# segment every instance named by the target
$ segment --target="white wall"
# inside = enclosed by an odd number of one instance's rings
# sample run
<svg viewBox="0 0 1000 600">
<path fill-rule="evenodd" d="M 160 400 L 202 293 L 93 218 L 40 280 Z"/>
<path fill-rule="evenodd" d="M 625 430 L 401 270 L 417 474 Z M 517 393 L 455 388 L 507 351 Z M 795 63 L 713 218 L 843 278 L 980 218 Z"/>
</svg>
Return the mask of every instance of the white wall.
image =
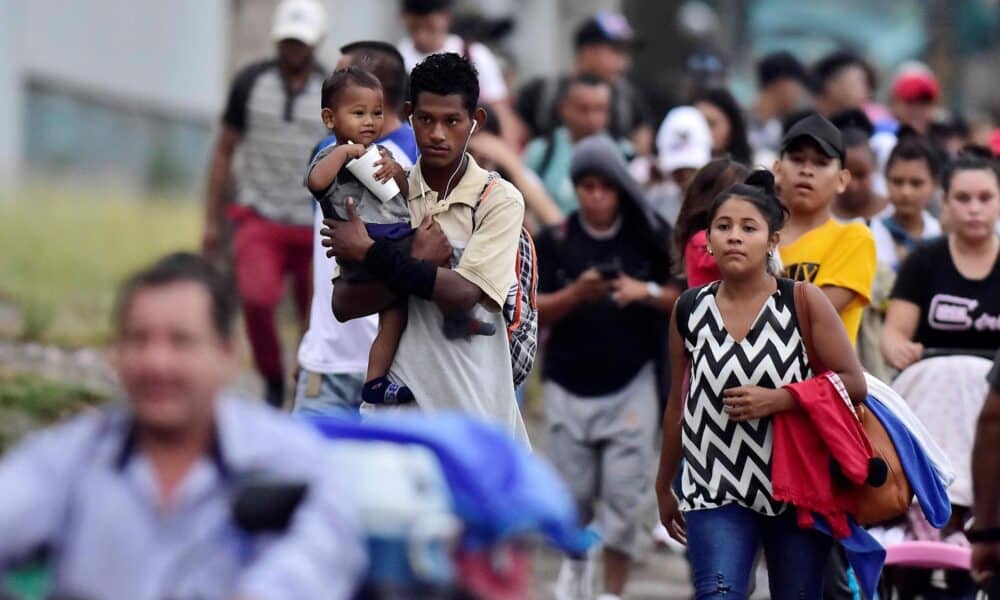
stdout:
<svg viewBox="0 0 1000 600">
<path fill-rule="evenodd" d="M 84 2 L 76 0 L 1 0 L 21 5 L 21 13 L 17 27 L 20 34 L 16 55 L 26 76 L 35 76 L 67 83 L 85 90 L 109 95 L 121 101 L 134 102 L 169 111 L 206 116 L 215 114 L 223 99 L 227 46 L 226 25 L 228 0 L 88 0 Z"/>
<path fill-rule="evenodd" d="M 15 57 L 16 38 L 14 25 L 16 16 L 14 12 L 16 4 L 21 5 L 17 0 L 0 0 L 0 91 L 0 155 L 0 190 L 16 183 L 21 145 L 20 138 L 20 110 L 22 102 L 20 75 Z"/>
</svg>

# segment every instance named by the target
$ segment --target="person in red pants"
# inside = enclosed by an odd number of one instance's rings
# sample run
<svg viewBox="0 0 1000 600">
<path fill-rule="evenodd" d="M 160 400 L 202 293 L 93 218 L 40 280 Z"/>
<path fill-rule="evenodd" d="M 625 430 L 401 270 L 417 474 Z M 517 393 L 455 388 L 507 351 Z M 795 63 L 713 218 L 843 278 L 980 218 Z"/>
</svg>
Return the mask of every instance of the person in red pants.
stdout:
<svg viewBox="0 0 1000 600">
<path fill-rule="evenodd" d="M 246 66 L 233 80 L 211 163 L 207 197 L 203 251 L 207 258 L 218 259 L 222 253 L 224 220 L 228 218 L 234 227 L 233 250 L 235 277 L 242 303 L 249 339 L 257 369 L 266 382 L 267 403 L 280 407 L 284 399 L 285 387 L 281 348 L 275 324 L 275 309 L 283 296 L 286 275 L 292 278 L 295 301 L 302 319 L 307 318 L 311 296 L 312 201 L 302 182 L 303 167 L 315 142 L 326 133 L 318 111 L 325 71 L 314 59 L 314 50 L 325 34 L 326 14 L 319 0 L 283 0 L 276 12 L 272 33 L 278 56 Z M 228 182 L 235 182 L 235 202 L 227 205 Z"/>
</svg>

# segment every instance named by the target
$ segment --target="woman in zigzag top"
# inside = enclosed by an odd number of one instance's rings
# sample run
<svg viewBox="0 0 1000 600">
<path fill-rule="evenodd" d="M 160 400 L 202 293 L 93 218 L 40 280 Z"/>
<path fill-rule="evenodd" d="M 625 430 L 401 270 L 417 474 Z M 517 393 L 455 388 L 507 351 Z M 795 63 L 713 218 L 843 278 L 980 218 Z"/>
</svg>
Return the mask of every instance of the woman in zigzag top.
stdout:
<svg viewBox="0 0 1000 600">
<path fill-rule="evenodd" d="M 772 414 L 797 408 L 794 399 L 781 387 L 813 376 L 795 318 L 794 281 L 776 278 L 777 262 L 774 257 L 787 212 L 774 194 L 774 178 L 768 171 L 757 171 L 743 183 L 728 188 L 713 201 L 709 214 L 708 245 L 718 264 L 721 280 L 687 292 L 678 300 L 670 326 L 670 349 L 674 383 L 664 418 L 664 432 L 657 486 L 661 518 L 673 538 L 688 545 L 697 598 L 745 598 L 756 553 L 762 545 L 767 561 L 772 598 L 821 598 L 824 567 L 833 544 L 831 537 L 797 527 L 794 511 L 771 498 Z M 863 399 L 866 389 L 861 367 L 835 309 L 819 289 L 811 285 L 806 289 L 813 331 L 822 332 L 823 344 L 817 344 L 817 359 L 839 374 L 851 398 Z M 684 455 L 680 503 L 670 487 Z"/>
</svg>

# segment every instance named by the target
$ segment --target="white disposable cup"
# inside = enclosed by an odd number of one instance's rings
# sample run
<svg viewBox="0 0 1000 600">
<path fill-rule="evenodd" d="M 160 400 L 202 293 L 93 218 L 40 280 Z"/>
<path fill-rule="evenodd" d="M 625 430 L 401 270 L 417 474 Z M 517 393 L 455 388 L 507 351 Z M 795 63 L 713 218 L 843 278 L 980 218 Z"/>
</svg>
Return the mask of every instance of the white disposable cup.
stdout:
<svg viewBox="0 0 1000 600">
<path fill-rule="evenodd" d="M 382 202 L 386 202 L 401 192 L 394 178 L 382 183 L 374 178 L 374 173 L 379 169 L 374 164 L 382 157 L 379 148 L 373 143 L 363 155 L 348 162 L 346 167 L 365 187 L 379 198 Z"/>
</svg>

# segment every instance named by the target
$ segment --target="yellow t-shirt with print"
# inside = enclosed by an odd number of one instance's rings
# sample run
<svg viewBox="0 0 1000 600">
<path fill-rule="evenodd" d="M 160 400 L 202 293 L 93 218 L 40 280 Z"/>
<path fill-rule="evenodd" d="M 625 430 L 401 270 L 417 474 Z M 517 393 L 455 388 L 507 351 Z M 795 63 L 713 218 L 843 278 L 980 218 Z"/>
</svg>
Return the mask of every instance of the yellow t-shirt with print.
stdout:
<svg viewBox="0 0 1000 600">
<path fill-rule="evenodd" d="M 870 231 L 863 223 L 857 222 L 842 224 L 831 218 L 823 225 L 807 233 L 791 244 L 780 248 L 780 253 L 787 278 L 799 281 L 808 281 L 820 287 L 833 286 L 845 288 L 858 294 L 839 314 L 852 344 L 856 344 L 864 307 L 870 302 L 873 282 L 876 270 L 876 252 L 874 239 Z"/>
</svg>

